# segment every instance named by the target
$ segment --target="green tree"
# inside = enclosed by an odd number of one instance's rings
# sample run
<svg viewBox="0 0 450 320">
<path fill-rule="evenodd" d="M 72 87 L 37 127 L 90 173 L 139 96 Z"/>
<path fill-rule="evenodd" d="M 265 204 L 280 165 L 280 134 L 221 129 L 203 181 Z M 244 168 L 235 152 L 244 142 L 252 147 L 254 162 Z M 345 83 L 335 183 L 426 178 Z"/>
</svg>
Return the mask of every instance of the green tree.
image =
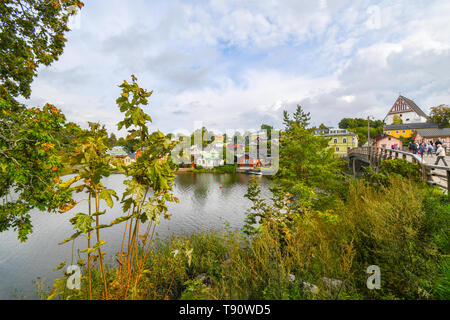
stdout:
<svg viewBox="0 0 450 320">
<path fill-rule="evenodd" d="M 202 127 L 201 129 L 196 129 L 192 135 L 191 136 L 191 145 L 195 145 L 195 135 L 198 135 L 200 138 L 202 142 L 202 147 L 204 148 L 210 144 L 215 140 L 213 132 L 208 131 L 206 127 Z"/>
<path fill-rule="evenodd" d="M 399 124 L 403 124 L 403 121 L 399 115 L 394 115 L 393 120 L 393 124 L 397 125 Z"/>
<path fill-rule="evenodd" d="M 139 148 L 135 140 L 128 140 L 122 137 L 118 139 L 117 144 L 119 146 L 121 146 L 128 150 L 130 152 L 136 152 Z"/>
<path fill-rule="evenodd" d="M 339 128 L 342 129 L 352 129 L 354 128 L 363 127 L 367 128 L 368 126 L 367 119 L 357 118 L 343 118 L 339 123 Z M 370 127 L 379 129 L 384 127 L 384 124 L 382 120 L 370 120 Z"/>
<path fill-rule="evenodd" d="M 30 85 L 36 75 L 39 65 L 48 65 L 57 60 L 62 53 L 66 40 L 63 35 L 70 30 L 67 26 L 69 17 L 72 13 L 71 6 L 82 7 L 84 3 L 77 1 L 2 0 L 0 4 L 0 176 L 0 232 L 11 229 L 17 230 L 20 241 L 25 241 L 32 230 L 30 211 L 33 207 L 42 210 L 54 210 L 70 196 L 65 192 L 56 193 L 54 187 L 59 181 L 63 165 L 61 153 L 71 145 L 66 143 L 68 135 L 76 134 L 76 128 L 71 124 L 65 125 L 65 117 L 55 106 L 48 104 L 42 108 L 28 108 L 15 100 L 20 96 L 28 98 L 31 92 Z"/>
<path fill-rule="evenodd" d="M 95 259 L 99 261 L 100 271 L 104 286 L 104 294 L 107 299 L 108 293 L 105 272 L 103 265 L 103 254 L 100 249 L 106 242 L 101 239 L 100 234 L 100 229 L 107 227 L 100 225 L 99 217 L 107 212 L 100 210 L 100 201 L 104 200 L 109 207 L 113 206 L 112 196 L 118 199 L 115 191 L 104 186 L 101 181 L 103 177 L 108 177 L 111 173 L 110 167 L 111 157 L 106 153 L 108 149 L 108 135 L 106 129 L 97 123 L 89 123 L 90 130 L 84 132 L 80 135 L 78 143 L 73 154 L 70 155 L 71 165 L 81 165 L 76 177 L 58 186 L 59 191 L 63 192 L 67 192 L 71 194 L 75 191 L 79 193 L 84 191 L 88 196 L 88 213 L 77 213 L 70 221 L 74 226 L 76 233 L 60 244 L 63 244 L 74 240 L 83 234 L 87 238 L 88 248 L 82 251 L 87 253 L 88 261 L 88 270 L 89 298 L 92 299 L 92 283 L 91 268 L 92 260 Z M 66 205 L 60 208 L 61 213 L 69 211 L 77 204 L 74 200 L 70 200 Z M 81 180 L 83 183 L 72 188 L 72 184 Z M 94 231 L 96 235 L 96 243 L 91 242 Z M 55 289 L 52 295 L 54 296 L 58 293 Z M 97 255 L 93 254 L 97 251 Z"/>
<path fill-rule="evenodd" d="M 180 201 L 173 195 L 176 165 L 172 161 L 171 154 L 178 141 L 172 141 L 160 131 L 149 133 L 149 125 L 152 121 L 151 117 L 140 107 L 148 105 L 148 99 L 153 93 L 139 87 L 133 75 L 131 84 L 126 81 L 120 86 L 123 94 L 115 101 L 126 118 L 118 124 L 118 131 L 125 127 L 129 133 L 126 140 L 131 141 L 139 148 L 143 150 L 142 154 L 133 165 L 124 168 L 125 174 L 129 179 L 124 182 L 127 187 L 122 199 L 123 211 L 126 215 L 116 220 L 113 224 L 128 222 L 123 239 L 128 235 L 128 247 L 125 254 L 121 251 L 120 260 L 120 277 L 119 281 L 124 290 L 118 294 L 125 299 L 129 298 L 128 293 L 131 293 L 131 299 L 135 297 L 139 280 L 145 277 L 144 270 L 150 256 L 155 229 L 160 223 L 161 215 L 166 219 L 170 219 L 166 202 L 176 202 Z M 145 232 L 141 234 L 140 230 Z"/>
<path fill-rule="evenodd" d="M 6 100 L 21 95 L 27 99 L 31 93 L 30 85 L 37 74 L 38 65 L 47 66 L 56 61 L 63 51 L 66 41 L 65 35 L 69 30 L 68 25 L 69 17 L 76 12 L 70 10 L 74 7 L 83 8 L 83 2 L 75 0 L 55 0 L 51 1 L 31 0 L 1 0 L 0 5 L 0 24 L 1 28 L 0 39 L 0 97 Z"/>
<path fill-rule="evenodd" d="M 281 134 L 280 143 L 280 166 L 279 171 L 273 180 L 287 192 L 292 193 L 296 197 L 297 201 L 305 203 L 313 203 L 329 192 L 333 192 L 338 188 L 339 182 L 339 175 L 335 174 L 341 171 L 342 160 L 333 157 L 333 150 L 329 149 L 328 140 L 327 138 L 315 136 L 314 129 L 308 129 L 310 114 L 304 112 L 299 105 L 294 116 L 294 120 L 290 120 L 289 115 L 285 111 L 285 118 L 289 120 L 287 130 Z M 320 188 L 321 192 L 317 193 Z"/>
<path fill-rule="evenodd" d="M 431 112 L 430 117 L 431 121 L 438 124 L 440 127 L 444 127 L 445 128 L 450 127 L 450 107 L 447 105 L 442 105 L 435 107 L 431 108 Z"/>
<path fill-rule="evenodd" d="M 0 232 L 8 230 L 12 228 L 17 231 L 20 240 L 25 241 L 32 230 L 30 210 L 35 207 L 43 211 L 55 209 L 59 206 L 59 201 L 64 201 L 66 194 L 55 192 L 54 186 L 59 180 L 63 164 L 60 154 L 61 146 L 56 138 L 64 128 L 65 117 L 58 109 L 51 105 L 47 105 L 42 109 L 20 107 L 20 112 L 11 112 L 4 99 L 0 104 L 0 200 Z"/>
<path fill-rule="evenodd" d="M 266 130 L 267 134 L 268 141 L 269 140 L 271 140 L 271 135 L 273 128 L 274 130 L 273 126 L 267 125 L 268 124 L 264 124 L 261 126 L 261 130 Z"/>
<path fill-rule="evenodd" d="M 118 141 L 114 133 L 111 133 L 109 139 L 109 146 L 112 147 L 116 146 Z"/>
<path fill-rule="evenodd" d="M 300 105 L 297 105 L 296 111 L 294 113 L 292 119 L 290 115 L 287 111 L 283 111 L 283 123 L 285 126 L 285 131 L 287 132 L 293 129 L 294 124 L 300 127 L 307 128 L 310 124 L 310 122 L 311 118 L 310 113 L 305 113 Z"/>
<path fill-rule="evenodd" d="M 367 127 L 359 127 L 355 128 L 352 128 L 348 129 L 349 131 L 354 133 L 358 135 L 359 141 L 359 146 L 360 146 L 364 145 L 367 141 L 367 133 L 368 135 L 367 129 L 368 131 Z M 383 133 L 383 129 L 381 128 L 374 128 L 370 127 L 370 135 L 371 139 L 377 135 Z"/>
</svg>

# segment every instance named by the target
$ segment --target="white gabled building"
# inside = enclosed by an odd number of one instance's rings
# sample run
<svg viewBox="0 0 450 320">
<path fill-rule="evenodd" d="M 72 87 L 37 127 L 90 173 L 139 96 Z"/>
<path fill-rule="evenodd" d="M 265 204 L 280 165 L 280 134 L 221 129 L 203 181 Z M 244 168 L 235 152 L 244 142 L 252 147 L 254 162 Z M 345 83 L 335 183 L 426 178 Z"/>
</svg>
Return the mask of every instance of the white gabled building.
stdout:
<svg viewBox="0 0 450 320">
<path fill-rule="evenodd" d="M 384 120 L 386 126 L 392 125 L 394 122 L 394 117 L 397 116 L 401 119 L 403 124 L 420 123 L 424 123 L 429 121 L 429 118 L 415 102 L 403 96 L 399 96 L 399 97 L 387 115 Z"/>
</svg>

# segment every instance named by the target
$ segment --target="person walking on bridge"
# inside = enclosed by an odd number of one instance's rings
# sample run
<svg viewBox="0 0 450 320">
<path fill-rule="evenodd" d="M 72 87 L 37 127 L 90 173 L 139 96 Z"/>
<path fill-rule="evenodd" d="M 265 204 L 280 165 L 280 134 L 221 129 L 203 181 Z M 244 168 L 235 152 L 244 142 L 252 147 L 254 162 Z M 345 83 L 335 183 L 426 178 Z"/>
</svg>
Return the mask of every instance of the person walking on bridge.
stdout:
<svg viewBox="0 0 450 320">
<path fill-rule="evenodd" d="M 446 155 L 446 152 L 444 148 L 443 148 L 441 144 L 437 144 L 437 152 L 436 150 L 437 159 L 435 163 L 436 166 L 440 162 L 441 158 L 443 162 L 446 167 L 448 166 L 445 159 Z"/>
<path fill-rule="evenodd" d="M 418 153 L 421 157 L 423 161 L 423 157 L 425 152 L 426 144 L 422 143 L 420 143 L 418 150 Z"/>
<path fill-rule="evenodd" d="M 433 144 L 431 141 L 430 144 L 428 146 L 428 156 L 432 156 L 433 154 L 434 149 Z"/>
</svg>

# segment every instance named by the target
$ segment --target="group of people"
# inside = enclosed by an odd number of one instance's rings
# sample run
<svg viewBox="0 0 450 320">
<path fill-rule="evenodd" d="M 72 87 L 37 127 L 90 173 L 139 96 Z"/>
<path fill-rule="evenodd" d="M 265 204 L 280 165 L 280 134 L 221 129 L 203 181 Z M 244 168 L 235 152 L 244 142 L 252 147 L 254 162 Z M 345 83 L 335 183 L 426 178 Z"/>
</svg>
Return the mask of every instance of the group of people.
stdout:
<svg viewBox="0 0 450 320">
<path fill-rule="evenodd" d="M 436 142 L 429 141 L 429 143 L 425 142 L 421 143 L 413 142 L 410 143 L 409 147 L 409 151 L 413 153 L 414 154 L 419 154 L 422 158 L 426 153 L 428 156 L 432 156 L 434 152 L 435 153 L 437 157 L 435 164 L 436 166 L 441 161 L 441 159 L 445 166 L 448 166 L 445 159 L 446 155 L 446 151 L 442 144 L 438 139 Z"/>
</svg>

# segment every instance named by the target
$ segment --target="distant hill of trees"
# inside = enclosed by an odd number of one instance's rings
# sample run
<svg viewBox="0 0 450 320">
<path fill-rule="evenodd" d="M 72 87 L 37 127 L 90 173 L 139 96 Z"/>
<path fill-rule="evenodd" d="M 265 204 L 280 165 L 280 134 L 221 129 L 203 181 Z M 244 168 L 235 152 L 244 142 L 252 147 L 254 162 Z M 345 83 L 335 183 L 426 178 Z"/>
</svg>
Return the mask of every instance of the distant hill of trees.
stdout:
<svg viewBox="0 0 450 320">
<path fill-rule="evenodd" d="M 360 146 L 364 145 L 367 141 L 368 125 L 368 120 L 360 118 L 343 118 L 339 123 L 339 129 L 345 129 L 358 135 L 359 139 L 359 144 Z M 381 120 L 370 120 L 369 126 L 370 128 L 370 136 L 373 137 L 383 133 L 384 126 L 384 122 Z"/>
</svg>

